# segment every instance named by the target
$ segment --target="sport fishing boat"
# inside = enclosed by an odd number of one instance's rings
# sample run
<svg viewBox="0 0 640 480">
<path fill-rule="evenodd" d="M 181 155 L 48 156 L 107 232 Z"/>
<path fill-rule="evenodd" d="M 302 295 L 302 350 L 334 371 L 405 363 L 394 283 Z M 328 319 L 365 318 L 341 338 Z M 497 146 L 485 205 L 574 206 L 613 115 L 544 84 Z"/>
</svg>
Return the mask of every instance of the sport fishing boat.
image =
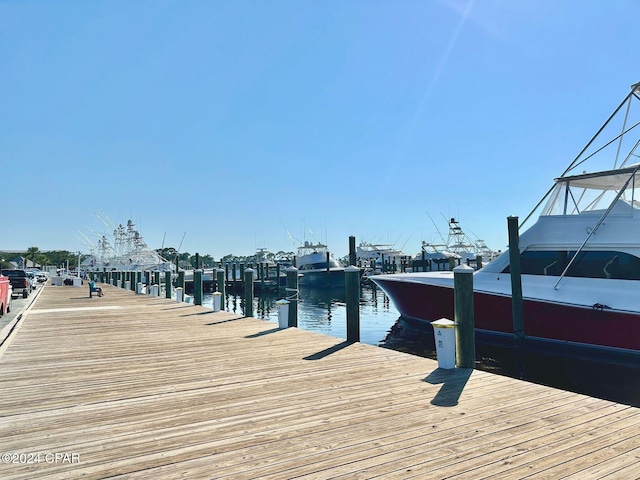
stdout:
<svg viewBox="0 0 640 480">
<path fill-rule="evenodd" d="M 305 240 L 303 245 L 298 248 L 298 256 L 296 260 L 297 267 L 300 275 L 299 280 L 299 286 L 322 287 L 345 287 L 345 270 L 331 255 L 328 250 L 326 245 L 319 243 L 314 244 Z"/>
<path fill-rule="evenodd" d="M 640 83 L 632 86 L 631 91 L 605 123 L 521 224 L 519 242 L 524 321 L 527 340 L 573 346 L 595 351 L 637 355 L 640 351 L 640 165 L 637 161 L 640 142 Z M 448 271 L 375 276 L 372 280 L 385 291 L 403 316 L 428 321 L 454 317 L 454 273 Z M 509 251 L 505 252 L 473 274 L 476 335 L 494 339 L 513 340 L 513 329 Z M 522 226 L 539 211 L 537 222 L 523 232 Z M 587 166 L 598 165 L 588 173 Z"/>
</svg>

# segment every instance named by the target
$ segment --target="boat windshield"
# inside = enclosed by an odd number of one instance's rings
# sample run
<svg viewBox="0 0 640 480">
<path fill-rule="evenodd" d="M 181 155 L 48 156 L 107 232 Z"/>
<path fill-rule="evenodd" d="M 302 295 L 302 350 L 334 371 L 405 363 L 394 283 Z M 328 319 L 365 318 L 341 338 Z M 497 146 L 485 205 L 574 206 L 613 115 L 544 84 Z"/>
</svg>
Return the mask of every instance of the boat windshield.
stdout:
<svg viewBox="0 0 640 480">
<path fill-rule="evenodd" d="M 640 173 L 637 166 L 596 173 L 557 178 L 556 183 L 541 216 L 559 216 L 590 214 L 602 215 L 611 206 L 610 215 L 637 215 L 640 208 L 640 194 L 636 189 L 640 189 Z"/>
</svg>

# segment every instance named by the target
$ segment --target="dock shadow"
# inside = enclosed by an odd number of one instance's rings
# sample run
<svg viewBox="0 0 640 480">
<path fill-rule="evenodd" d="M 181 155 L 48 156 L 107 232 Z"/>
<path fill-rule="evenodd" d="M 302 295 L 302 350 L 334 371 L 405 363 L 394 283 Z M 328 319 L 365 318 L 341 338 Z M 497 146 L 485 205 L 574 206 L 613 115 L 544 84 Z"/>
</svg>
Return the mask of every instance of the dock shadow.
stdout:
<svg viewBox="0 0 640 480">
<path fill-rule="evenodd" d="M 217 313 L 212 310 L 206 310 L 208 311 L 203 311 L 191 313 L 180 315 L 180 317 L 196 316 L 207 315 L 215 313 Z"/>
<path fill-rule="evenodd" d="M 276 333 L 282 330 L 282 329 L 276 327 L 268 330 L 263 331 L 253 334 L 245 336 L 244 338 L 258 338 L 262 336 L 271 334 Z"/>
<path fill-rule="evenodd" d="M 431 402 L 431 404 L 438 406 L 448 407 L 457 405 L 460 396 L 474 369 L 464 369 L 462 368 L 448 369 L 437 368 L 426 377 L 424 381 L 433 385 L 442 384 L 441 388 Z"/>
<path fill-rule="evenodd" d="M 353 344 L 355 342 L 346 341 L 337 344 L 333 346 L 321 351 L 303 358 L 305 360 L 319 360 L 339 351 Z"/>
<path fill-rule="evenodd" d="M 217 321 L 205 324 L 207 326 L 213 326 L 226 323 L 241 320 L 249 317 L 238 316 L 240 317 L 236 317 Z"/>
</svg>

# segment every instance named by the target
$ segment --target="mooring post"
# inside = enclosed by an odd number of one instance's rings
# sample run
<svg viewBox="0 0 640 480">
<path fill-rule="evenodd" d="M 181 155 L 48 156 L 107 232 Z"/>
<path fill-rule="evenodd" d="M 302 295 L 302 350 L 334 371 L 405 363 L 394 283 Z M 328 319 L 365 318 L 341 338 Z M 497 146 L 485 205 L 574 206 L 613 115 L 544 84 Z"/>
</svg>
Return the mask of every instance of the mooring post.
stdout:
<svg viewBox="0 0 640 480">
<path fill-rule="evenodd" d="M 286 295 L 285 299 L 289 301 L 288 322 L 288 327 L 297 327 L 298 293 L 298 269 L 294 266 L 286 268 Z"/>
<path fill-rule="evenodd" d="M 202 305 L 203 290 L 202 277 L 202 269 L 196 269 L 193 276 L 194 288 L 194 305 Z"/>
<path fill-rule="evenodd" d="M 349 236 L 349 264 L 353 266 L 357 265 L 356 264 L 356 240 L 355 236 Z"/>
<path fill-rule="evenodd" d="M 456 346 L 456 365 L 461 368 L 469 368 L 473 369 L 475 366 L 475 332 L 473 290 L 473 268 L 463 264 L 454 268 L 454 320 L 457 325 Z"/>
<path fill-rule="evenodd" d="M 449 257 L 449 270 L 452 271 L 453 271 L 456 266 L 456 259 L 453 257 Z"/>
<path fill-rule="evenodd" d="M 186 271 L 182 270 L 177 272 L 179 273 L 178 274 L 176 284 L 176 288 L 181 288 L 184 294 L 185 284 L 185 272 Z"/>
<path fill-rule="evenodd" d="M 512 312 L 514 336 L 516 343 L 525 338 L 525 326 L 523 308 L 523 302 L 521 276 L 521 265 L 519 244 L 518 221 L 518 216 L 508 216 L 509 253 L 512 296 Z"/>
<path fill-rule="evenodd" d="M 165 274 L 165 298 L 170 299 L 172 295 L 172 285 L 171 278 L 172 274 L 171 271 L 166 271 Z"/>
<path fill-rule="evenodd" d="M 326 270 L 327 276 L 326 274 L 327 281 L 327 285 L 331 285 L 330 263 L 330 254 L 327 250 L 326 255 Z"/>
<path fill-rule="evenodd" d="M 262 292 L 264 292 L 265 274 L 265 269 L 264 271 L 265 264 L 261 262 L 261 263 L 258 264 L 258 275 L 260 279 L 261 289 Z"/>
<path fill-rule="evenodd" d="M 476 269 L 481 269 L 483 265 L 483 256 L 481 255 L 476 255 Z"/>
<path fill-rule="evenodd" d="M 353 264 L 345 269 L 346 304 L 346 320 L 347 324 L 346 328 L 347 338 L 347 342 L 360 342 L 360 318 L 359 311 L 360 289 L 360 269 Z"/>
<path fill-rule="evenodd" d="M 216 271 L 217 277 L 217 291 L 221 293 L 220 306 L 221 310 L 225 310 L 225 293 L 226 289 L 225 276 L 225 270 L 221 269 Z"/>
<path fill-rule="evenodd" d="M 131 272 L 130 281 L 130 290 L 135 292 L 137 288 L 136 280 L 136 276 L 137 272 L 133 271 Z"/>
<path fill-rule="evenodd" d="M 244 307 L 245 305 L 244 313 L 245 317 L 253 317 L 253 287 L 254 289 L 253 281 L 254 271 L 251 267 L 244 269 Z"/>
</svg>

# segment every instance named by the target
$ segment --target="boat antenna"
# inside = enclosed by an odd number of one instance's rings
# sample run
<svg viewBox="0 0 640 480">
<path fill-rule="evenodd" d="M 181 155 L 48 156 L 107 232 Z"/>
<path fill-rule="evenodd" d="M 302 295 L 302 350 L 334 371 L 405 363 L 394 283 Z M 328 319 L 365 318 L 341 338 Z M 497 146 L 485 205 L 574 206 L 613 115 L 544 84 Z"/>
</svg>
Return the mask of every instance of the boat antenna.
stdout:
<svg viewBox="0 0 640 480">
<path fill-rule="evenodd" d="M 164 244 L 166 236 L 166 232 L 164 232 L 163 238 L 161 246 L 161 251 L 164 247 Z"/>
<path fill-rule="evenodd" d="M 404 249 L 406 245 L 411 238 L 413 234 L 414 233 L 411 233 L 400 249 L 401 252 L 405 250 Z"/>
<path fill-rule="evenodd" d="M 435 222 L 431 216 L 430 215 L 428 211 L 426 212 L 439 235 L 441 239 L 443 244 L 446 244 L 447 242 L 444 238 L 444 237 L 438 228 Z"/>
<path fill-rule="evenodd" d="M 296 240 L 292 235 L 285 225 L 280 218 L 279 220 L 286 232 L 293 245 L 294 249 L 298 247 L 301 243 L 300 241 L 296 242 Z"/>
<path fill-rule="evenodd" d="M 319 243 L 321 243 L 321 241 L 316 237 L 314 233 L 309 226 L 305 223 L 304 219 L 301 218 L 301 220 L 303 224 L 308 230 L 314 239 Z"/>
<path fill-rule="evenodd" d="M 181 248 L 181 246 L 186 235 L 186 231 L 185 231 L 178 247 L 177 252 L 178 254 Z"/>
</svg>

